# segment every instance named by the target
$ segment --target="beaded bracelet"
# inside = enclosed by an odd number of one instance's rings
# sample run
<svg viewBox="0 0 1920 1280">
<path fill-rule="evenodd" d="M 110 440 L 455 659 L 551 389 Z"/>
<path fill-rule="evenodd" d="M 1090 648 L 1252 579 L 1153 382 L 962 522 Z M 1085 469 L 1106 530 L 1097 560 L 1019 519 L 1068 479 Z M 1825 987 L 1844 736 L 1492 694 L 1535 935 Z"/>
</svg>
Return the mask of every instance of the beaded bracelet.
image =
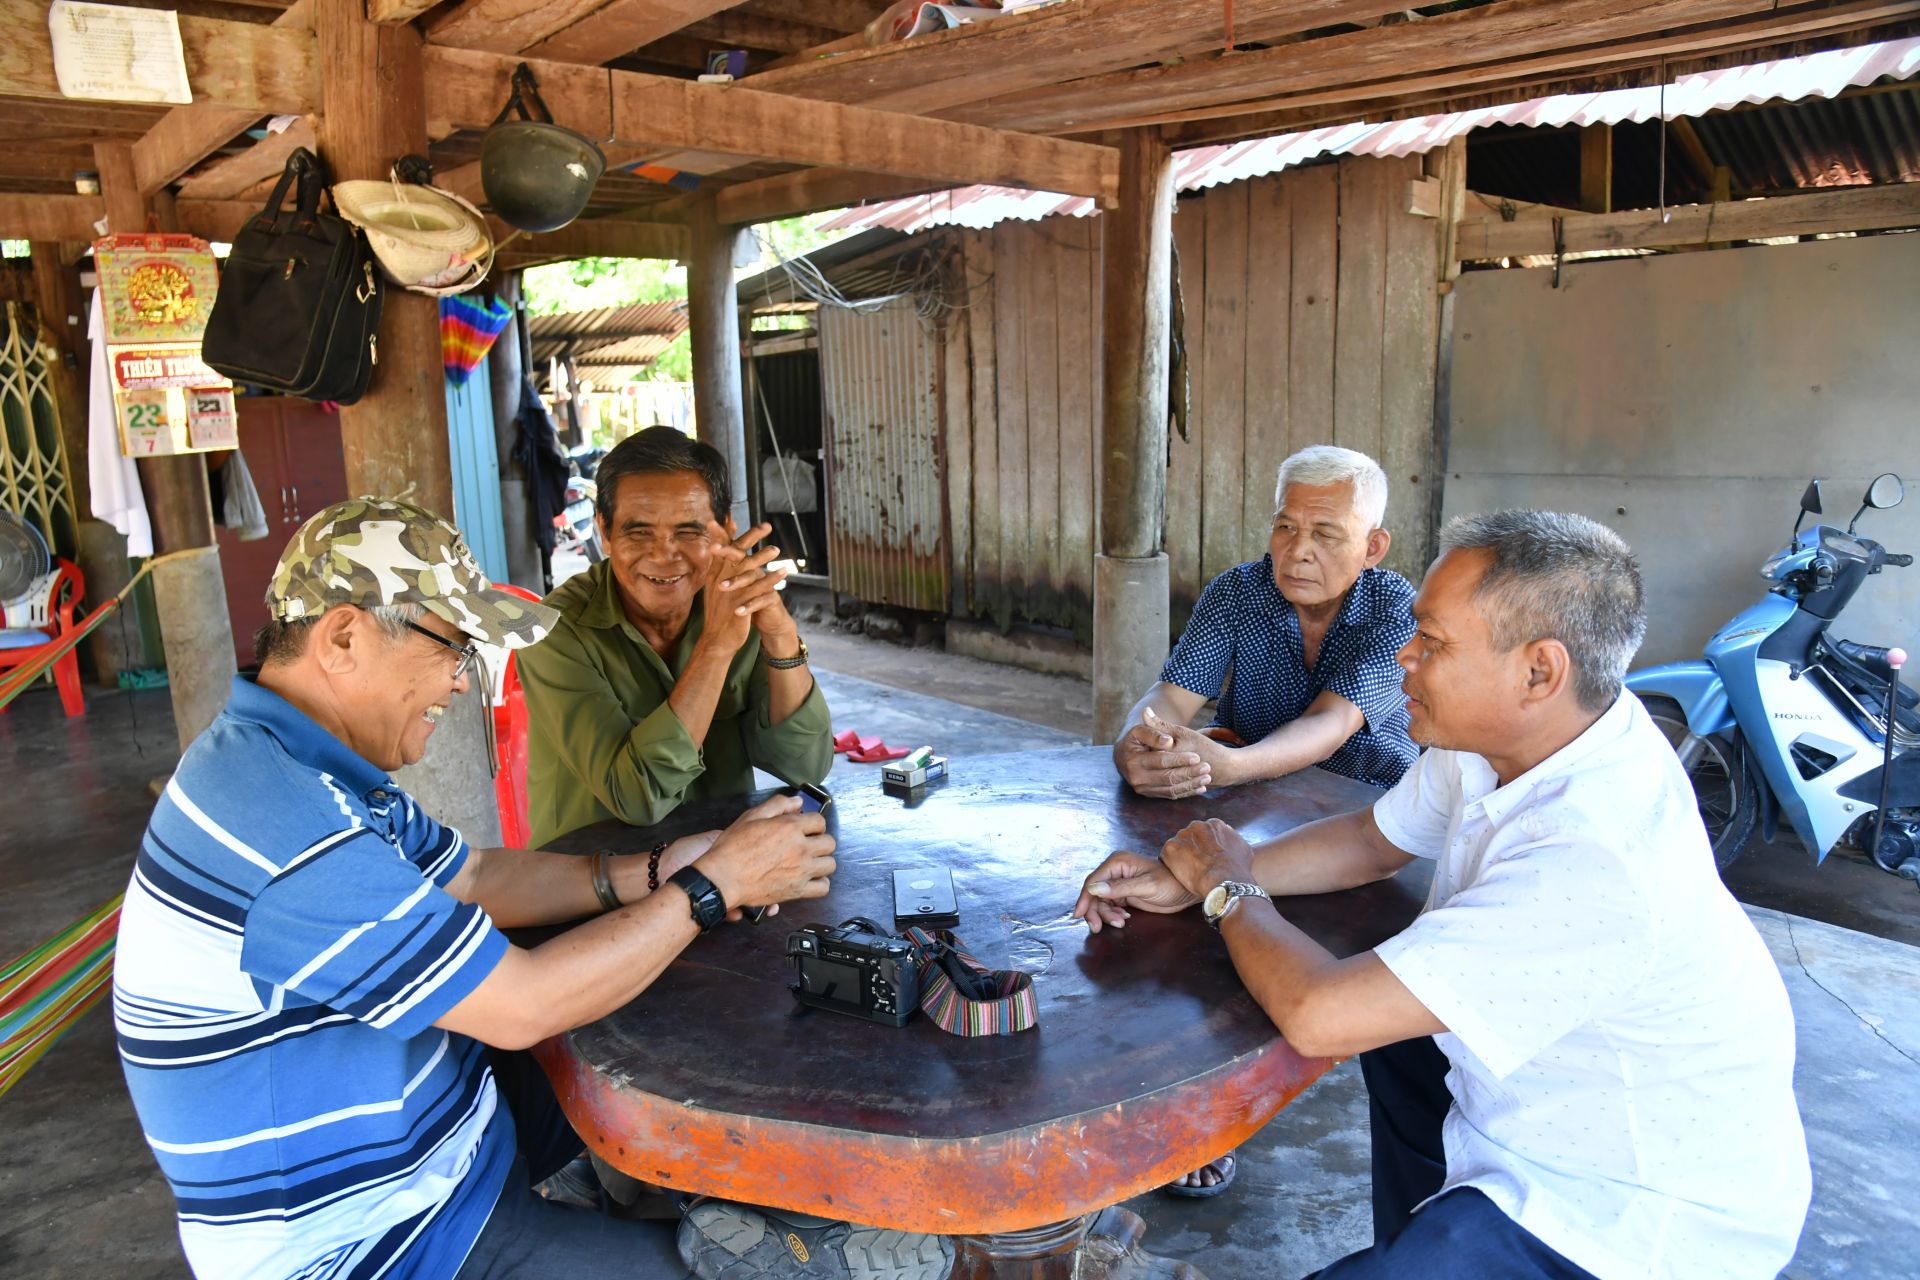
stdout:
<svg viewBox="0 0 1920 1280">
<path fill-rule="evenodd" d="M 668 846 L 664 841 L 655 845 L 649 854 L 648 863 L 648 884 L 649 892 L 657 891 L 660 884 L 659 871 L 661 859 Z"/>
</svg>

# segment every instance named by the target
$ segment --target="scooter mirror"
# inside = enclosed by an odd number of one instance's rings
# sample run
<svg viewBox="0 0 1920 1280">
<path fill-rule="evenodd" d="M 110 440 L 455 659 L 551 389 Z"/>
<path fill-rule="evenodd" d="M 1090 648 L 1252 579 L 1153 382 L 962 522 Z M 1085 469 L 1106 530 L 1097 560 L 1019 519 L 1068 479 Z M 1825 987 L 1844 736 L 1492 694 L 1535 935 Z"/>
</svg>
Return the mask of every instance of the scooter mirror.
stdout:
<svg viewBox="0 0 1920 1280">
<path fill-rule="evenodd" d="M 1803 512 L 1819 515 L 1823 512 L 1820 489 L 1820 481 L 1816 478 L 1811 481 L 1803 493 L 1800 503 L 1800 507 Z"/>
<path fill-rule="evenodd" d="M 1877 509 L 1886 509 L 1898 505 L 1904 497 L 1904 487 L 1900 477 L 1893 473 L 1883 473 L 1872 482 L 1865 496 L 1865 505 Z"/>
</svg>

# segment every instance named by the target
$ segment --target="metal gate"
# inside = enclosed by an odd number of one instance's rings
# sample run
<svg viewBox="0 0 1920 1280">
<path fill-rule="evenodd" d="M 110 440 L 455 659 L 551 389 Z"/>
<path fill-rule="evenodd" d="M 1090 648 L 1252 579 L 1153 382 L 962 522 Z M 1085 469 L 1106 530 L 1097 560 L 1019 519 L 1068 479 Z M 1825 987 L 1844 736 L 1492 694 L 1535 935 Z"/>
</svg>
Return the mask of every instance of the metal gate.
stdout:
<svg viewBox="0 0 1920 1280">
<path fill-rule="evenodd" d="M 868 602 L 944 613 L 949 605 L 949 569 L 941 439 L 940 361 L 934 328 L 908 302 L 900 301 L 869 313 L 824 306 L 820 311 L 821 365 L 826 418 L 827 515 L 831 588 Z"/>
</svg>

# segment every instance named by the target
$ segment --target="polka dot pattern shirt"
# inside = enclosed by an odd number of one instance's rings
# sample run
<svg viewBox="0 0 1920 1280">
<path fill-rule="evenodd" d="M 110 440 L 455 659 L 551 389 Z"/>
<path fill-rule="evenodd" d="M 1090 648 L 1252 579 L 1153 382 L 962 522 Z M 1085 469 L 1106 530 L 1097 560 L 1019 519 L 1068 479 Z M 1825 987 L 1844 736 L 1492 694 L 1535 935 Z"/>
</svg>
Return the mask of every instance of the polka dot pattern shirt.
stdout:
<svg viewBox="0 0 1920 1280">
<path fill-rule="evenodd" d="M 1214 725 L 1229 729 L 1245 743 L 1253 744 L 1300 715 L 1325 690 L 1351 701 L 1365 716 L 1365 725 L 1321 765 L 1331 771 L 1383 788 L 1397 784 L 1415 758 L 1402 691 L 1402 671 L 1393 658 L 1416 629 L 1410 611 L 1414 590 L 1402 575 L 1377 568 L 1363 571 L 1324 638 L 1315 665 L 1307 667 L 1297 612 L 1276 588 L 1270 555 L 1223 572 L 1206 587 L 1186 629 L 1161 673 L 1160 680 L 1219 701 Z"/>
</svg>

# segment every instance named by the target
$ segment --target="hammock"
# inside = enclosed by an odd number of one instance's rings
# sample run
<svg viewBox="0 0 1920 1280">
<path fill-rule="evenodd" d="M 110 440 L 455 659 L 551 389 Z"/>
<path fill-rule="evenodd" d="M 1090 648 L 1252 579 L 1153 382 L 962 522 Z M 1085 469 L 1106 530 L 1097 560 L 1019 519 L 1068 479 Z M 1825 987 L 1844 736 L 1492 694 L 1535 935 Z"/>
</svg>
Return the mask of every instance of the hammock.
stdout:
<svg viewBox="0 0 1920 1280">
<path fill-rule="evenodd" d="M 86 917 L 0 969 L 0 1096 L 4 1096 L 32 1065 L 106 993 L 110 982 L 122 896 L 117 896 Z"/>
</svg>

